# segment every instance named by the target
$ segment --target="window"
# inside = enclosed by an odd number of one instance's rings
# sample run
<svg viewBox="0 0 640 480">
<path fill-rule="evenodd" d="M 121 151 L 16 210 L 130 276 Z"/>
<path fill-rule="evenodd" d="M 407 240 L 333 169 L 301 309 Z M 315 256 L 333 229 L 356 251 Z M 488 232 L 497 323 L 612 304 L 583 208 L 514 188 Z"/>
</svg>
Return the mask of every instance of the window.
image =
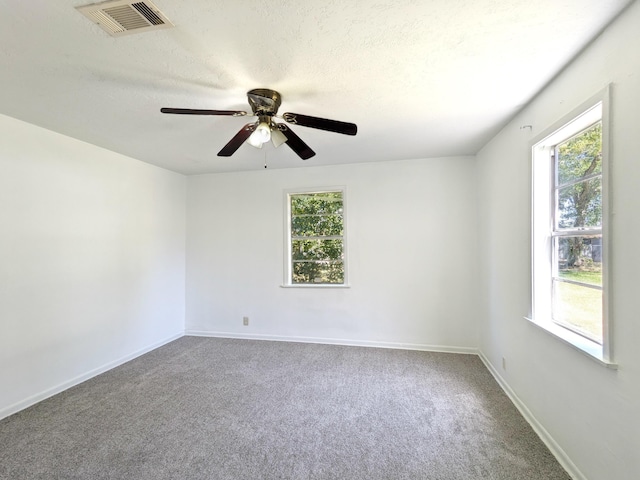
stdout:
<svg viewBox="0 0 640 480">
<path fill-rule="evenodd" d="M 287 201 L 287 227 L 288 249 L 285 279 L 285 286 L 315 286 L 346 285 L 344 188 L 317 191 L 288 193 L 286 197 Z"/>
<path fill-rule="evenodd" d="M 552 239 L 552 319 L 561 325 L 599 344 L 603 342 L 602 321 L 602 175 L 602 123 L 598 122 L 555 146 L 551 154 L 553 185 L 552 214 L 553 218 L 551 235 Z"/>
<path fill-rule="evenodd" d="M 605 363 L 610 363 L 611 354 L 609 342 L 607 303 L 607 243 L 606 188 L 607 168 L 606 101 L 609 93 L 605 91 L 559 127 L 552 130 L 533 146 L 533 204 L 532 261 L 533 285 L 531 319 L 537 324 L 574 346 Z"/>
</svg>

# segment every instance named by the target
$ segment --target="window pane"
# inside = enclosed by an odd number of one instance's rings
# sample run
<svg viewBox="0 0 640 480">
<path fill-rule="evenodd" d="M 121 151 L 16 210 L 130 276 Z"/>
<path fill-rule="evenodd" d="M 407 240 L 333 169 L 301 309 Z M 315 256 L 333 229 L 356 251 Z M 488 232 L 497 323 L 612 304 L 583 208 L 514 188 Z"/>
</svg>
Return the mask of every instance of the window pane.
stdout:
<svg viewBox="0 0 640 480">
<path fill-rule="evenodd" d="M 297 194 L 291 196 L 291 212 L 292 216 L 299 215 L 338 214 L 342 214 L 343 210 L 342 192 L 327 192 L 323 193 Z"/>
<path fill-rule="evenodd" d="M 316 261 L 323 260 L 343 260 L 343 243 L 341 239 L 316 239 L 312 240 L 292 240 L 292 261 L 307 261 L 312 260 Z"/>
<path fill-rule="evenodd" d="M 305 284 L 344 284 L 344 264 L 341 262 L 337 263 L 319 262 L 293 262 L 292 283 L 296 284 L 300 283 Z"/>
<path fill-rule="evenodd" d="M 566 228 L 599 227 L 602 223 L 602 206 L 601 177 L 597 177 L 565 187 L 559 189 L 558 194 L 558 204 L 557 227 L 561 229 Z"/>
<path fill-rule="evenodd" d="M 554 279 L 553 284 L 553 319 L 558 322 L 583 335 L 599 343 L 602 343 L 602 290 L 569 283 Z"/>
<path fill-rule="evenodd" d="M 602 123 L 598 123 L 581 133 L 562 143 L 557 146 L 557 181 L 559 185 L 575 181 L 587 176 L 602 173 L 602 155 L 601 151 L 602 139 Z"/>
<path fill-rule="evenodd" d="M 292 236 L 343 236 L 343 218 L 341 214 L 330 214 L 328 215 L 304 215 L 292 216 L 291 223 Z"/>
<path fill-rule="evenodd" d="M 569 280 L 601 286 L 602 284 L 602 238 L 597 236 L 556 237 L 554 241 L 556 263 L 555 267 L 559 277 Z"/>
</svg>

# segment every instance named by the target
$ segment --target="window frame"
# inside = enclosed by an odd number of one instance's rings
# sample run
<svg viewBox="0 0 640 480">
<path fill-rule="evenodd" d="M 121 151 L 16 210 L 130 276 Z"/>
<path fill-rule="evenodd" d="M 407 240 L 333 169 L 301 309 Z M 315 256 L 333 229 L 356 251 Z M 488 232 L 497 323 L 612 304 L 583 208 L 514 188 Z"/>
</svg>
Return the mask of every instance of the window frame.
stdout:
<svg viewBox="0 0 640 480">
<path fill-rule="evenodd" d="M 329 187 L 322 187 L 289 189 L 284 191 L 284 270 L 284 277 L 282 287 L 287 288 L 349 288 L 348 275 L 348 256 L 347 227 L 347 195 L 345 186 L 333 186 Z M 340 192 L 342 196 L 342 208 L 343 232 L 342 236 L 343 260 L 344 276 L 343 283 L 293 283 L 292 278 L 293 266 L 292 255 L 292 251 L 291 208 L 291 197 L 295 195 L 301 195 L 331 193 Z"/>
<path fill-rule="evenodd" d="M 589 357 L 611 368 L 617 367 L 613 360 L 613 352 L 611 340 L 611 328 L 610 247 L 610 194 L 609 181 L 610 157 L 610 85 L 595 95 L 531 140 L 531 170 L 532 180 L 531 203 L 531 302 L 529 315 L 525 318 Z M 602 344 L 556 322 L 552 317 L 554 254 L 553 241 L 569 231 L 562 231 L 559 236 L 556 224 L 556 196 L 555 162 L 551 154 L 555 147 L 587 129 L 598 121 L 602 123 L 602 175 L 601 179 L 602 211 L 602 222 L 598 232 L 601 236 L 602 276 Z M 572 231 L 579 236 L 587 236 L 593 229 Z"/>
</svg>

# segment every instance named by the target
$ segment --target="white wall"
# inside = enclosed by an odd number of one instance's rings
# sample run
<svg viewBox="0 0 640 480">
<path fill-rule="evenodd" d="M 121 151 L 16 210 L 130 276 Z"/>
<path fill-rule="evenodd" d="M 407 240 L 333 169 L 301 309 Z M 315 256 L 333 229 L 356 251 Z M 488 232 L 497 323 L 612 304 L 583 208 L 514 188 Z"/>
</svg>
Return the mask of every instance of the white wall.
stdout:
<svg viewBox="0 0 640 480">
<path fill-rule="evenodd" d="M 474 349 L 477 343 L 477 310 L 475 289 L 477 274 L 475 161 L 473 157 L 464 157 L 293 169 L 267 170 L 188 177 L 187 262 L 187 331 L 248 337 L 257 336 L 328 342 L 464 349 Z M 350 289 L 283 288 L 284 214 L 284 191 L 289 189 L 346 185 L 347 233 Z M 250 316 L 250 326 L 242 327 L 242 316 Z"/>
<path fill-rule="evenodd" d="M 640 6 L 636 2 L 499 134 L 477 156 L 480 185 L 480 246 L 483 314 L 479 347 L 494 368 L 529 410 L 532 416 L 556 443 L 576 478 L 595 480 L 628 480 L 640 478 L 640 328 L 638 309 L 640 258 L 638 252 L 640 236 Z M 613 215 L 610 219 L 612 230 L 612 282 L 614 359 L 621 365 L 618 371 L 607 369 L 523 319 L 530 308 L 530 141 L 535 136 L 612 82 L 612 137 L 611 178 Z M 502 356 L 506 359 L 506 370 L 502 369 Z M 532 130 L 519 128 L 524 125 L 533 125 Z"/>
<path fill-rule="evenodd" d="M 0 117 L 0 418 L 182 333 L 184 328 L 185 177 L 4 116 Z"/>
</svg>

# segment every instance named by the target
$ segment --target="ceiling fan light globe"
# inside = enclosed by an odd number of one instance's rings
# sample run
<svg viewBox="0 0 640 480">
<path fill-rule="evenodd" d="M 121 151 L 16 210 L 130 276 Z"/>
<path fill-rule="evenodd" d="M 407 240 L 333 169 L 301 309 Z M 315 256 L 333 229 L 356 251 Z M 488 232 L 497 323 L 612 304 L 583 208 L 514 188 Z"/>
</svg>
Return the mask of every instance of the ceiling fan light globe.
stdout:
<svg viewBox="0 0 640 480">
<path fill-rule="evenodd" d="M 277 128 L 274 128 L 271 133 L 271 140 L 275 148 L 279 147 L 281 145 L 287 141 L 287 137 Z"/>
<path fill-rule="evenodd" d="M 271 129 L 269 123 L 263 122 L 257 126 L 255 132 L 251 135 L 254 136 L 254 134 L 258 140 L 262 143 L 268 142 L 271 138 Z"/>
<path fill-rule="evenodd" d="M 268 142 L 271 138 L 271 132 L 270 125 L 265 122 L 260 122 L 255 129 L 248 139 L 248 143 L 253 146 L 257 148 L 261 148 L 264 143 Z"/>
<path fill-rule="evenodd" d="M 256 134 L 255 130 L 249 137 L 247 141 L 250 145 L 256 148 L 261 148 L 263 143 L 260 136 L 256 135 Z"/>
</svg>

